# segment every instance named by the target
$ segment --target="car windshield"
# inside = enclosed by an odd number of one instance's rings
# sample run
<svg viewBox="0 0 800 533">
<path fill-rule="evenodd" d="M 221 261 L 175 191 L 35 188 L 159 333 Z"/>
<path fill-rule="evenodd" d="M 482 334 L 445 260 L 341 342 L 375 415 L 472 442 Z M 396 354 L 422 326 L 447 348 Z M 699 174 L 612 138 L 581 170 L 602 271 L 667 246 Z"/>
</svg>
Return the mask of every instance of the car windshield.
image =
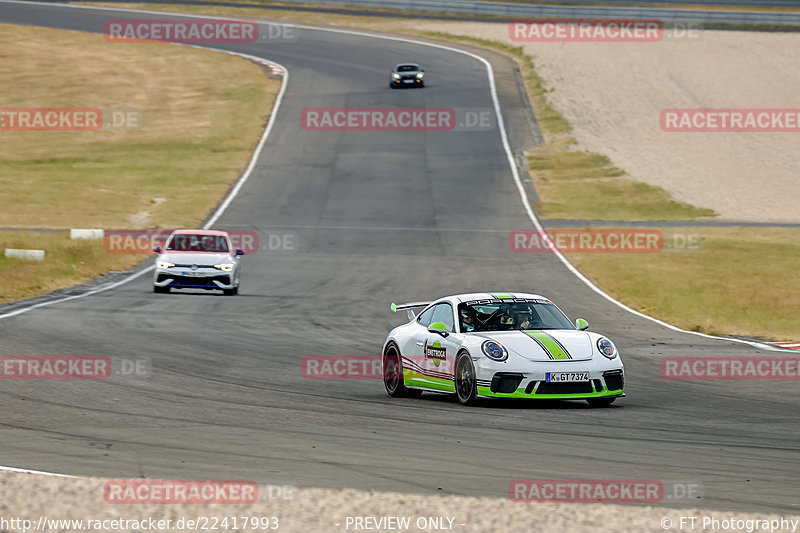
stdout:
<svg viewBox="0 0 800 533">
<path fill-rule="evenodd" d="M 182 251 L 220 253 L 229 251 L 227 239 L 224 235 L 190 234 L 174 234 L 165 247 L 166 251 Z"/>
<path fill-rule="evenodd" d="M 489 302 L 463 303 L 458 306 L 460 323 L 462 332 L 501 331 L 510 330 L 553 329 L 576 329 L 567 317 L 550 301 L 541 299 L 530 299 L 525 301 L 503 302 L 505 301 Z"/>
<path fill-rule="evenodd" d="M 397 72 L 415 72 L 419 70 L 419 67 L 415 65 L 400 65 L 396 68 Z"/>
</svg>

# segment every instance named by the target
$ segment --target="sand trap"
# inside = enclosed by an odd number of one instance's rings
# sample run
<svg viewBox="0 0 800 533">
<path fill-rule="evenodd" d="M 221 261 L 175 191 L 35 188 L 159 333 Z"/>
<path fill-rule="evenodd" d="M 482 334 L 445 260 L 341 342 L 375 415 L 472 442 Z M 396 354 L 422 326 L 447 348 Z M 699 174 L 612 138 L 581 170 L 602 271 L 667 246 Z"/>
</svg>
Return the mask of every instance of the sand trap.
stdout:
<svg viewBox="0 0 800 533">
<path fill-rule="evenodd" d="M 800 34 L 718 31 L 703 31 L 698 39 L 635 43 L 511 43 L 507 23 L 472 23 L 420 22 L 417 28 L 490 39 L 523 46 L 527 54 L 533 57 L 539 74 L 553 91 L 549 96 L 551 103 L 572 125 L 581 148 L 606 155 L 632 179 L 665 188 L 678 200 L 717 211 L 722 219 L 748 221 L 800 222 L 800 133 L 680 133 L 662 131 L 659 120 L 661 111 L 668 108 L 800 108 L 800 61 L 796 61 L 800 43 Z"/>
</svg>

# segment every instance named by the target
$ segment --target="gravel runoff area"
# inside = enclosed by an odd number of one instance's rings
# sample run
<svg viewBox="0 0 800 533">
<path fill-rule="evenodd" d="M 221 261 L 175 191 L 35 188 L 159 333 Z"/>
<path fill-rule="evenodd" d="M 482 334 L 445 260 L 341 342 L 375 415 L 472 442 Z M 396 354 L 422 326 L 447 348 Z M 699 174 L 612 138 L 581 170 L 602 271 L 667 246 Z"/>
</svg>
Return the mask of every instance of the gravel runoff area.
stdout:
<svg viewBox="0 0 800 533">
<path fill-rule="evenodd" d="M 415 23 L 417 29 L 483 38 L 522 47 L 534 61 L 538 73 L 551 91 L 547 99 L 572 125 L 579 148 L 606 155 L 633 180 L 662 187 L 680 201 L 717 211 L 721 219 L 743 221 L 800 222 L 800 212 L 797 208 L 800 192 L 800 132 L 708 133 L 663 131 L 659 122 L 662 110 L 679 108 L 800 109 L 796 88 L 800 85 L 800 63 L 796 57 L 800 46 L 800 33 L 698 30 L 692 37 L 665 39 L 657 42 L 514 42 L 509 35 L 509 23 L 435 22 Z"/>
<path fill-rule="evenodd" d="M 257 489 L 257 501 L 249 504 L 193 504 L 107 503 L 114 493 L 101 478 L 59 477 L 4 471 L 0 475 L 0 531 L 31 531 L 38 527 L 38 531 L 174 531 L 211 529 L 216 522 L 218 531 L 224 531 L 222 520 L 228 516 L 227 528 L 232 529 L 232 519 L 237 516 L 240 531 L 243 517 L 258 517 L 266 527 L 243 529 L 250 531 L 267 531 L 276 524 L 264 517 L 278 517 L 277 532 L 318 533 L 357 531 L 452 532 L 459 533 L 556 532 L 565 533 L 595 531 L 599 528 L 630 532 L 698 531 L 799 531 L 800 516 L 736 513 L 655 507 L 571 503 L 518 503 L 507 499 L 377 493 L 352 490 L 302 489 L 261 485 Z M 81 530 L 74 524 L 54 525 L 52 520 L 84 520 Z M 409 526 L 402 528 L 389 517 L 407 518 Z M 695 528 L 690 529 L 690 517 L 695 517 Z M 200 521 L 192 525 L 189 520 Z"/>
</svg>

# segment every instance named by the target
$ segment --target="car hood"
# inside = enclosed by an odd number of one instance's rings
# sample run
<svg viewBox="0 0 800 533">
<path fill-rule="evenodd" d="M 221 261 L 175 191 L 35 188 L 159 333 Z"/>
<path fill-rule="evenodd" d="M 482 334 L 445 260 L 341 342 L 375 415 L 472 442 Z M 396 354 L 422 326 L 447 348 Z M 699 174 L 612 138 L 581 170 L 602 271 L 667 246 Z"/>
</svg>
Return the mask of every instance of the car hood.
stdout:
<svg viewBox="0 0 800 533">
<path fill-rule="evenodd" d="M 499 342 L 510 352 L 529 360 L 535 361 L 572 360 L 588 360 L 592 358 L 593 352 L 592 340 L 587 332 L 575 330 L 528 330 L 524 331 L 508 331 L 486 332 L 476 333 L 477 336 Z"/>
<path fill-rule="evenodd" d="M 227 253 L 207 253 L 164 253 L 158 256 L 158 260 L 166 261 L 178 265 L 211 265 L 234 262 L 233 257 Z"/>
</svg>

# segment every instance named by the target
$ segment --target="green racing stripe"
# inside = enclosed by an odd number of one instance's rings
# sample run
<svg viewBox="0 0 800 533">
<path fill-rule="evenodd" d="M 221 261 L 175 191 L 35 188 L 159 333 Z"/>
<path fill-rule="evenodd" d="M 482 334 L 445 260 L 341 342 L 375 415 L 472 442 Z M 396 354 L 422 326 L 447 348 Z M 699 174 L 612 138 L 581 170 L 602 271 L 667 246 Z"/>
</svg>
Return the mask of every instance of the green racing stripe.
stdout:
<svg viewBox="0 0 800 533">
<path fill-rule="evenodd" d="M 493 297 L 502 300 L 509 299 L 513 299 L 513 296 L 507 293 L 490 293 Z"/>
<path fill-rule="evenodd" d="M 571 355 L 568 352 L 555 338 L 541 330 L 524 330 L 524 333 L 528 335 L 543 348 L 551 359 L 558 360 L 572 359 Z"/>
</svg>

